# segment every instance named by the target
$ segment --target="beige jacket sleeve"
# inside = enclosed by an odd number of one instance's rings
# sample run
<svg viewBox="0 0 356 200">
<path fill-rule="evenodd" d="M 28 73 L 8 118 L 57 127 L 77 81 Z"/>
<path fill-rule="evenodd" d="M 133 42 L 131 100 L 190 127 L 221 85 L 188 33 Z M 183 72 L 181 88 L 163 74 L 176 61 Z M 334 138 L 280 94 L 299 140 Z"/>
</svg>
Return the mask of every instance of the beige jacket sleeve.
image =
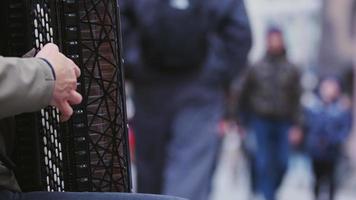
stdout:
<svg viewBox="0 0 356 200">
<path fill-rule="evenodd" d="M 33 58 L 8 58 L 0 57 L 0 119 L 22 113 L 37 111 L 49 105 L 53 93 L 55 81 L 51 70 L 47 63 L 41 59 Z"/>
</svg>

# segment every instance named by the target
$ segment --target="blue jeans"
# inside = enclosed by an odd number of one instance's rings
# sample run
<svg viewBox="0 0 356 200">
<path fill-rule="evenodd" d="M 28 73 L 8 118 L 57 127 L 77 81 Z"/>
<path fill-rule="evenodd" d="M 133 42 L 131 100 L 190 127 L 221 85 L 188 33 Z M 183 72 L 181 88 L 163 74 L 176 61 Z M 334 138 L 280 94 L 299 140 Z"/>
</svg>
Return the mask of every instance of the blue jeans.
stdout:
<svg viewBox="0 0 356 200">
<path fill-rule="evenodd" d="M 278 120 L 255 116 L 250 119 L 249 128 L 253 131 L 256 136 L 257 147 L 254 162 L 254 169 L 256 173 L 256 190 L 263 195 L 266 200 L 275 200 L 275 194 L 281 183 L 285 173 L 287 169 L 289 153 L 289 149 L 288 132 L 291 127 L 292 123 L 287 120 Z"/>
<path fill-rule="evenodd" d="M 0 191 L 0 200 L 185 200 L 180 198 L 174 197 L 163 196 L 153 195 L 135 194 L 121 193 L 85 193 L 87 192 L 80 193 L 64 192 L 66 193 L 52 192 L 38 192 L 22 193 L 18 193 L 7 191 Z"/>
</svg>

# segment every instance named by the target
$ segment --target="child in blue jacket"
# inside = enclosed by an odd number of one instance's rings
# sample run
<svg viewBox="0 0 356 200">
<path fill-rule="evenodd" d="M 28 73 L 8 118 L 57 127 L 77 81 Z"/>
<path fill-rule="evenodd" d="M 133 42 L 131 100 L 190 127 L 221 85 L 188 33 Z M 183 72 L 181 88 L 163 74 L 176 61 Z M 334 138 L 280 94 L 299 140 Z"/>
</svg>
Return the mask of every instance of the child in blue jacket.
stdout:
<svg viewBox="0 0 356 200">
<path fill-rule="evenodd" d="M 329 187 L 329 199 L 333 200 L 335 191 L 335 167 L 340 156 L 341 152 L 341 148 L 349 133 L 351 128 L 351 112 L 349 107 L 343 103 L 342 96 L 342 91 L 340 82 L 335 78 L 330 77 L 321 80 L 319 87 L 319 94 L 317 100 L 314 105 L 306 109 L 306 114 L 305 118 L 306 126 L 306 147 L 312 161 L 312 167 L 315 177 L 315 191 L 316 199 L 318 199 L 321 187 L 326 181 Z"/>
</svg>

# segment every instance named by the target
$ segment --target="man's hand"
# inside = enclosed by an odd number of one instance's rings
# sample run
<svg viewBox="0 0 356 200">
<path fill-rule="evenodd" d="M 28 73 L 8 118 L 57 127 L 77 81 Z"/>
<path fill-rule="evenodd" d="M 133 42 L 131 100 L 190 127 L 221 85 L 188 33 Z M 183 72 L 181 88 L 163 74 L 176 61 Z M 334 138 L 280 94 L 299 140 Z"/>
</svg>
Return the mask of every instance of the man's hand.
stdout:
<svg viewBox="0 0 356 200">
<path fill-rule="evenodd" d="M 77 79 L 80 75 L 80 70 L 78 66 L 71 60 L 60 53 L 58 47 L 54 44 L 51 43 L 44 46 L 41 51 L 39 51 L 36 57 L 46 59 L 52 66 L 54 70 L 56 78 L 54 92 L 50 104 L 57 107 L 61 113 L 61 121 L 66 121 L 70 118 L 73 113 L 72 105 L 79 104 L 82 100 L 82 96 L 76 91 L 77 83 Z"/>
<path fill-rule="evenodd" d="M 291 127 L 288 134 L 289 138 L 289 142 L 292 146 L 297 147 L 302 144 L 303 138 L 304 137 L 303 130 L 298 126 L 295 126 Z"/>
</svg>

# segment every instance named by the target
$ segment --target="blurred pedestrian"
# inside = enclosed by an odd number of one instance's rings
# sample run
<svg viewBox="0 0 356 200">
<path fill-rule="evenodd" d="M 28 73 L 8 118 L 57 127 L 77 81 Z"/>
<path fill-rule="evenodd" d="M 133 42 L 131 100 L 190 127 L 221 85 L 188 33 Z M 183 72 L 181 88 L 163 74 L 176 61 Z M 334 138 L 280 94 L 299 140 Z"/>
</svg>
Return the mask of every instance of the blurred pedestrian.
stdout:
<svg viewBox="0 0 356 200">
<path fill-rule="evenodd" d="M 133 126 L 136 136 L 136 156 L 138 176 L 138 191 L 148 193 L 161 193 L 179 196 L 194 200 L 204 200 L 208 199 L 212 175 L 220 145 L 220 137 L 218 131 L 218 126 L 224 111 L 224 92 L 229 85 L 231 80 L 245 64 L 251 44 L 251 36 L 249 24 L 244 5 L 243 0 L 120 0 L 123 17 L 123 28 L 126 71 L 134 86 L 134 102 L 136 109 L 136 114 L 133 120 Z"/>
<path fill-rule="evenodd" d="M 343 102 L 342 93 L 340 82 L 334 78 L 330 77 L 321 81 L 319 88 L 317 101 L 311 106 L 306 109 L 306 116 L 305 120 L 306 130 L 306 146 L 309 154 L 312 160 L 312 167 L 315 177 L 315 189 L 314 189 L 316 200 L 320 195 L 320 190 L 325 182 L 329 188 L 328 195 L 330 200 L 334 200 L 335 190 L 335 170 L 337 163 L 339 157 L 340 159 L 341 148 L 346 138 L 351 130 L 351 111 L 349 106 Z"/>
<path fill-rule="evenodd" d="M 267 200 L 274 200 L 276 191 L 280 185 L 284 174 L 287 168 L 289 147 L 289 132 L 297 133 L 299 129 L 300 117 L 300 108 L 299 103 L 301 91 L 300 84 L 300 74 L 297 68 L 287 60 L 282 31 L 277 28 L 273 27 L 269 29 L 267 36 L 267 52 L 265 57 L 259 62 L 250 67 L 247 71 L 241 86 L 239 98 L 240 116 L 243 116 L 241 121 L 242 125 L 246 127 L 250 133 L 255 134 L 256 143 L 253 161 L 252 165 L 255 179 L 254 180 L 255 191 L 260 194 Z"/>
</svg>

